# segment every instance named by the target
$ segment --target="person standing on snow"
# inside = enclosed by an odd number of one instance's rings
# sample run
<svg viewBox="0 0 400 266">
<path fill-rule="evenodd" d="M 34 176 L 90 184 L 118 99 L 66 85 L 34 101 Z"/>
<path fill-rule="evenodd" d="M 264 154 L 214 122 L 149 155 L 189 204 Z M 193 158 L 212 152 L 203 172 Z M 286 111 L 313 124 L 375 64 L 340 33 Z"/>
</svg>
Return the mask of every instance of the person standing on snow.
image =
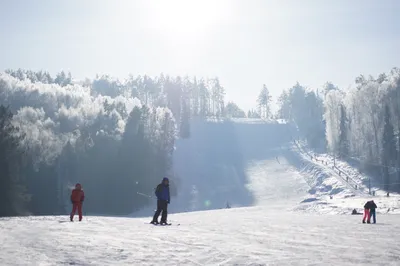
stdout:
<svg viewBox="0 0 400 266">
<path fill-rule="evenodd" d="M 77 183 L 75 186 L 75 189 L 72 190 L 71 197 L 71 201 L 72 205 L 73 205 L 71 214 L 70 215 L 70 220 L 72 223 L 75 214 L 78 209 L 79 221 L 83 220 L 82 219 L 82 205 L 85 197 L 82 188 L 81 184 Z"/>
<path fill-rule="evenodd" d="M 369 222 L 370 218 L 370 201 L 367 201 L 364 206 L 364 214 L 362 222 L 365 223 L 367 219 Z"/>
<path fill-rule="evenodd" d="M 375 225 L 376 221 L 376 210 L 377 206 L 373 200 L 366 202 L 366 204 L 364 206 L 364 217 L 362 222 L 365 223 L 365 219 L 367 219 L 367 223 L 370 223 L 371 215 L 373 218 L 373 222 Z"/>
<path fill-rule="evenodd" d="M 367 223 L 370 223 L 370 219 L 372 215 L 374 225 L 376 222 L 376 210 L 377 206 L 373 200 L 370 201 L 370 205 L 369 209 L 370 209 L 369 213 L 369 217 L 367 221 Z"/>
<path fill-rule="evenodd" d="M 157 198 L 157 209 L 155 213 L 151 222 L 153 224 L 158 224 L 158 217 L 162 211 L 162 215 L 161 219 L 160 224 L 167 224 L 167 209 L 168 205 L 170 202 L 169 179 L 165 176 L 162 181 L 157 187 L 155 191 L 155 194 Z"/>
</svg>

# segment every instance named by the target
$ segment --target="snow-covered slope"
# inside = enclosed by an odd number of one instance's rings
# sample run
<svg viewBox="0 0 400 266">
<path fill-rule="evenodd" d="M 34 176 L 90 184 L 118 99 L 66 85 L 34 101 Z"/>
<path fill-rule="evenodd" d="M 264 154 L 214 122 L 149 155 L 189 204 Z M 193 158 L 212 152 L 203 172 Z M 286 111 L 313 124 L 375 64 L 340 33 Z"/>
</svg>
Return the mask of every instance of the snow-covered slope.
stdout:
<svg viewBox="0 0 400 266">
<path fill-rule="evenodd" d="M 240 120 L 228 121 L 194 121 L 191 125 L 192 136 L 188 139 L 178 140 L 174 154 L 174 173 L 179 179 L 180 188 L 178 197 L 173 199 L 177 204 L 170 209 L 175 212 L 224 208 L 227 202 L 234 206 L 252 206 L 259 200 L 250 188 L 254 180 L 254 174 L 264 180 L 270 179 L 271 187 L 275 172 L 285 172 L 287 167 L 282 168 L 276 161 L 276 157 L 281 155 L 281 147 L 290 142 L 289 126 L 284 124 L 268 123 L 259 119 Z"/>
<path fill-rule="evenodd" d="M 361 208 L 367 198 L 358 195 L 331 173 L 328 168 L 307 160 L 304 156 L 293 148 L 287 124 L 277 123 L 247 122 L 242 120 L 233 122 L 209 122 L 205 124 L 194 124 L 192 128 L 194 133 L 191 139 L 178 141 L 174 169 L 181 180 L 181 191 L 171 202 L 169 220 L 174 225 L 165 227 L 149 225 L 154 205 L 135 214 L 136 218 L 98 217 L 88 216 L 81 222 L 70 223 L 67 217 L 28 217 L 0 219 L 0 265 L 400 265 L 400 248 L 395 237 L 400 233 L 400 215 L 384 215 L 382 199 L 393 205 L 394 211 L 397 203 L 395 198 L 386 199 L 376 196 L 378 208 L 377 224 L 361 224 L 361 215 L 324 215 L 328 213 L 335 214 L 350 213 L 351 208 Z M 224 209 L 226 202 L 237 208 Z"/>
<path fill-rule="evenodd" d="M 304 143 L 300 145 L 292 145 L 291 160 L 295 156 L 297 160 L 301 162 L 302 167 L 300 171 L 306 180 L 308 180 L 311 188 L 309 197 L 304 200 L 302 204 L 294 207 L 294 210 L 305 212 L 321 213 L 326 214 L 350 214 L 354 208 L 359 212 L 363 212 L 363 207 L 366 201 L 373 199 L 379 207 L 377 213 L 400 214 L 400 195 L 396 193 L 391 193 L 390 197 L 386 197 L 386 193 L 378 188 L 372 186 L 372 190 L 376 192 L 375 196 L 369 195 L 365 180 L 368 178 L 360 174 L 357 169 L 353 168 L 347 163 L 336 159 L 336 167 L 334 167 L 333 158 L 326 154 L 318 154 L 308 150 Z M 347 175 L 350 182 L 346 182 Z M 337 174 L 341 171 L 341 175 Z M 354 188 L 357 184 L 357 189 Z M 297 162 L 297 165 L 301 164 Z"/>
<path fill-rule="evenodd" d="M 268 207 L 241 208 L 198 212 L 182 214 L 173 214 L 170 218 L 175 225 L 164 227 L 149 225 L 146 218 L 111 218 L 90 217 L 81 223 L 69 223 L 66 217 L 39 217 L 7 219 L 0 220 L 0 265 L 171 265 L 325 265 L 399 265 L 400 257 L 400 246 L 395 236 L 400 234 L 399 220 L 397 215 L 378 215 L 378 224 L 360 224 L 360 216 L 331 216 L 303 214 L 272 210 Z"/>
</svg>

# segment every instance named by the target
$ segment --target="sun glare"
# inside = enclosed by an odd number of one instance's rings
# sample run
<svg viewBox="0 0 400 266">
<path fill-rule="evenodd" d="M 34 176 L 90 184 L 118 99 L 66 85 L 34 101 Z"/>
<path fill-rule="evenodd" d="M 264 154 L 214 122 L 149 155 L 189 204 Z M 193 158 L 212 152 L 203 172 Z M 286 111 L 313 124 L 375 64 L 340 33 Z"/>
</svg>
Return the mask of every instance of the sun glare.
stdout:
<svg viewBox="0 0 400 266">
<path fill-rule="evenodd" d="M 146 10 L 148 15 L 147 17 L 149 24 L 153 28 L 167 34 L 182 34 L 199 33 L 208 31 L 216 24 L 223 19 L 225 19 L 229 8 L 225 1 L 199 0 L 156 0 L 154 1 L 148 1 Z"/>
</svg>

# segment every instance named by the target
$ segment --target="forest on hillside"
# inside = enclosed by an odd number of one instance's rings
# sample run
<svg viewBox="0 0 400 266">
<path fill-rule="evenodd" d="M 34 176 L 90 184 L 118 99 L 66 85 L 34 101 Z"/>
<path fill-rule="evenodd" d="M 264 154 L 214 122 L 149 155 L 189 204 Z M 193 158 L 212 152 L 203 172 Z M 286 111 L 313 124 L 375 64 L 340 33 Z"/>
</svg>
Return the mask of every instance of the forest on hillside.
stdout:
<svg viewBox="0 0 400 266">
<path fill-rule="evenodd" d="M 295 123 L 303 139 L 307 140 L 309 146 L 319 151 L 330 153 L 334 156 L 350 162 L 358 167 L 361 172 L 367 173 L 376 178 L 382 188 L 388 191 L 400 191 L 400 69 L 394 68 L 388 73 L 383 73 L 375 77 L 371 76 L 367 77 L 361 75 L 355 78 L 355 84 L 349 89 L 344 90 L 329 82 L 319 89 L 309 89 L 298 84 L 283 92 L 279 98 L 279 109 L 277 117 L 286 119 Z"/>
<path fill-rule="evenodd" d="M 171 195 L 177 195 L 179 188 L 179 177 L 175 177 L 171 171 L 172 157 L 176 138 L 190 138 L 190 120 L 194 118 L 219 117 L 245 117 L 245 113 L 233 102 L 225 104 L 225 91 L 218 78 L 208 79 L 172 77 L 162 74 L 158 77 L 140 76 L 131 76 L 122 81 L 108 76 L 97 76 L 94 80 L 74 81 L 71 74 L 62 72 L 53 77 L 47 72 L 37 72 L 18 69 L 0 73 L 0 146 L 1 197 L 0 216 L 28 214 L 64 214 L 69 208 L 69 194 L 76 182 L 83 183 L 86 194 L 85 208 L 92 213 L 121 215 L 131 213 L 146 205 L 149 201 L 147 196 L 165 175 L 171 177 Z"/>
<path fill-rule="evenodd" d="M 145 195 L 150 193 L 163 176 L 171 176 L 171 194 L 178 195 L 180 178 L 171 171 L 175 140 L 191 137 L 190 123 L 191 119 L 205 119 L 209 117 L 230 118 L 241 118 L 284 119 L 295 125 L 301 138 L 305 140 L 311 148 L 357 163 L 361 170 L 382 178 L 382 184 L 386 190 L 400 190 L 400 70 L 395 68 L 386 74 L 380 74 L 377 78 L 360 76 L 355 78 L 355 83 L 352 88 L 344 90 L 328 82 L 320 88 L 307 88 L 298 83 L 282 92 L 277 101 L 279 109 L 272 113 L 272 98 L 266 85 L 262 86 L 257 101 L 257 108 L 246 112 L 233 102 L 225 103 L 225 89 L 218 78 L 207 79 L 192 77 L 172 77 L 162 74 L 156 77 L 142 76 L 130 76 L 122 81 L 106 75 L 98 76 L 94 80 L 74 81 L 70 73 L 61 72 L 53 77 L 46 71 L 10 70 L 0 73 L 0 216 L 32 214 L 38 215 L 53 214 L 64 214 L 69 208 L 69 192 L 76 182 L 82 183 L 87 196 L 84 208 L 94 214 L 124 215 L 140 209 L 151 201 Z"/>
</svg>

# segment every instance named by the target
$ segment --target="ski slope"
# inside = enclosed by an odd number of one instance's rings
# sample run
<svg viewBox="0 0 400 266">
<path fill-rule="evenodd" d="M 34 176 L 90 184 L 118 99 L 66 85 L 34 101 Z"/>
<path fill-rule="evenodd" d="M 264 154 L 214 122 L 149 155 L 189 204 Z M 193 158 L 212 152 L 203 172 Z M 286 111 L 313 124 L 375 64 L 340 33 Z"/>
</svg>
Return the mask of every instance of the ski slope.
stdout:
<svg viewBox="0 0 400 266">
<path fill-rule="evenodd" d="M 149 219 L 141 218 L 120 218 L 90 217 L 79 223 L 69 223 L 66 217 L 38 217 L 7 219 L 0 220 L 1 247 L 0 256 L 0 265 L 221 265 L 386 265 L 399 265 L 400 257 L 400 246 L 396 237 L 400 232 L 399 218 L 395 215 L 378 215 L 378 224 L 360 224 L 360 216 L 326 215 L 314 215 L 272 210 L 268 207 L 251 207 L 232 209 L 206 211 L 171 215 L 170 219 L 175 225 L 164 227 L 148 225 Z"/>
<path fill-rule="evenodd" d="M 347 197 L 351 192 L 325 170 L 304 162 L 290 147 L 290 135 L 283 124 L 267 124 L 260 121 L 241 121 L 233 123 L 218 123 L 194 126 L 199 134 L 188 140 L 178 143 L 174 170 L 182 177 L 181 186 L 182 193 L 171 199 L 169 220 L 174 225 L 161 227 L 149 224 L 154 206 L 145 209 L 135 218 L 87 216 L 82 222 L 69 222 L 67 216 L 24 217 L 0 219 L 0 265 L 400 265 L 400 246 L 395 236 L 400 233 L 400 215 L 377 214 L 377 224 L 361 224 L 361 215 L 330 215 L 344 212 L 331 210 L 347 210 L 351 204 L 362 206 L 364 199 Z M 332 204 L 326 198 L 333 193 L 338 204 Z M 224 209 L 227 200 L 234 208 Z"/>
<path fill-rule="evenodd" d="M 397 193 L 390 193 L 390 197 L 386 197 L 386 192 L 374 186 L 373 189 L 377 194 L 374 197 L 368 194 L 368 187 L 364 184 L 367 177 L 360 175 L 358 170 L 351 167 L 348 163 L 338 160 L 336 162 L 340 169 L 345 172 L 351 178 L 353 182 L 349 184 L 345 181 L 345 177 L 338 175 L 337 171 L 332 171 L 333 159 L 326 155 L 316 154 L 309 150 L 304 145 L 301 150 L 297 145 L 293 145 L 292 150 L 297 152 L 297 157 L 302 159 L 303 166 L 300 170 L 305 179 L 310 181 L 310 185 L 312 193 L 305 199 L 303 203 L 295 207 L 294 210 L 311 213 L 326 214 L 349 214 L 355 209 L 359 212 L 363 212 L 363 207 L 366 201 L 373 199 L 378 206 L 377 213 L 384 214 L 400 214 L 400 195 Z M 358 184 L 358 190 L 353 189 L 354 180 Z M 318 158 L 318 161 L 310 159 L 310 153 L 314 158 Z"/>
</svg>

